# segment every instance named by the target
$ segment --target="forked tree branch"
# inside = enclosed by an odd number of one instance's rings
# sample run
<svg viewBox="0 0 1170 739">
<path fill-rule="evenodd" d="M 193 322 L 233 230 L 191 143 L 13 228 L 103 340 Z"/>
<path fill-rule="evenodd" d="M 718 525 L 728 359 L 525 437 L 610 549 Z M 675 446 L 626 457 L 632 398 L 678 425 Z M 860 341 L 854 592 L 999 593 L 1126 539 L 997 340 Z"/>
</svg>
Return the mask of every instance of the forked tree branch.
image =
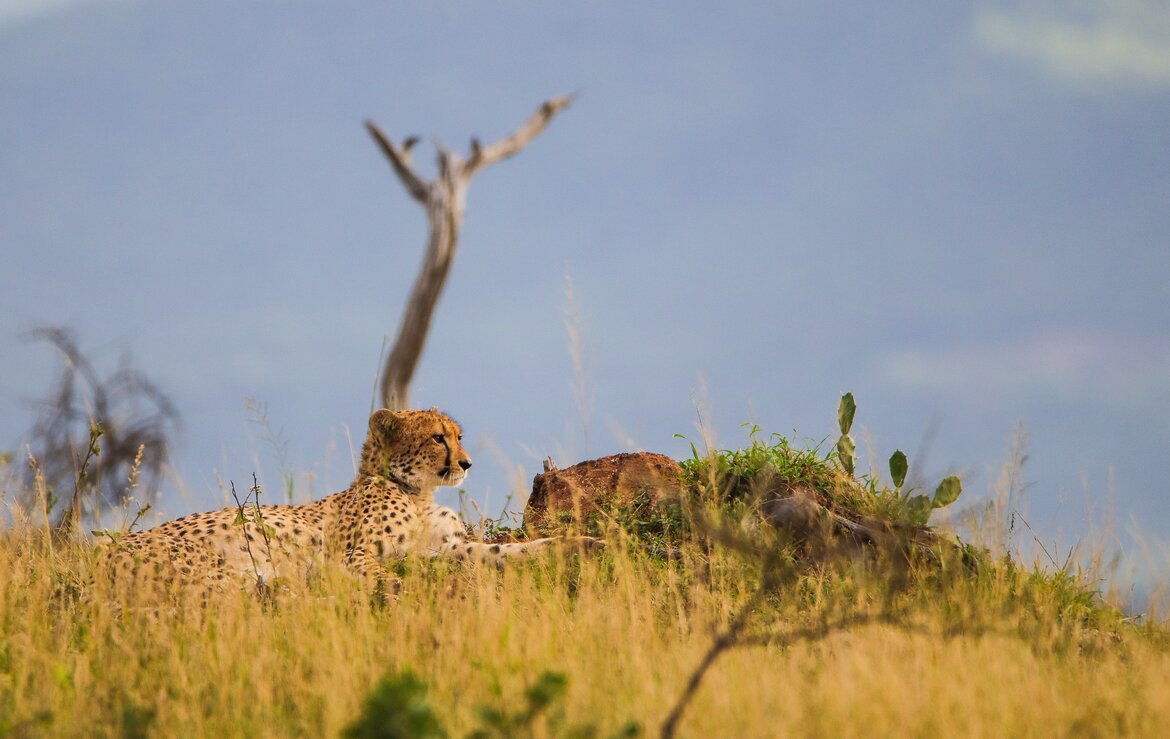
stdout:
<svg viewBox="0 0 1170 739">
<path fill-rule="evenodd" d="M 414 199 L 422 203 L 426 203 L 427 193 L 427 185 L 410 165 L 410 149 L 417 142 L 417 138 L 411 137 L 405 140 L 401 149 L 395 146 L 389 137 L 384 134 L 376 124 L 367 119 L 365 126 L 390 162 L 403 185 Z"/>
<path fill-rule="evenodd" d="M 571 104 L 576 97 L 576 94 L 555 97 L 545 102 L 532 114 L 528 120 L 509 136 L 485 147 L 475 137 L 471 141 L 471 155 L 464 165 L 469 176 L 483 168 L 514 155 L 526 146 L 542 132 L 554 115 Z"/>
<path fill-rule="evenodd" d="M 389 161 L 408 194 L 425 208 L 429 225 L 426 253 L 404 312 L 397 336 L 382 371 L 381 386 L 382 403 L 386 408 L 399 409 L 409 406 L 409 385 L 421 355 L 432 316 L 456 252 L 459 232 L 465 211 L 466 191 L 471 179 L 479 170 L 516 154 L 540 134 L 554 115 L 571 103 L 573 96 L 560 96 L 546 101 L 530 118 L 508 137 L 485 147 L 472 138 L 470 155 L 466 159 L 448 150 L 439 142 L 435 142 L 438 155 L 438 176 L 432 181 L 424 181 L 411 166 L 410 153 L 418 138 L 407 138 L 400 148 L 370 120 L 364 125 Z"/>
</svg>

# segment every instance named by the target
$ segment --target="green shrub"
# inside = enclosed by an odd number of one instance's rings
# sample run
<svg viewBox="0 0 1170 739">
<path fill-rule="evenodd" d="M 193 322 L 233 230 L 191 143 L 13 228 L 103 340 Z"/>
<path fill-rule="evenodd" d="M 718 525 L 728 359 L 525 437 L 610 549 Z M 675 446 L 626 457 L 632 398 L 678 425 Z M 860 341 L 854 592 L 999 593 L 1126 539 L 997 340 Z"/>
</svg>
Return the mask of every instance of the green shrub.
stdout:
<svg viewBox="0 0 1170 739">
<path fill-rule="evenodd" d="M 383 677 L 365 699 L 361 715 L 345 729 L 344 736 L 348 739 L 442 739 L 449 736 L 430 706 L 427 696 L 427 687 L 410 669 Z"/>
</svg>

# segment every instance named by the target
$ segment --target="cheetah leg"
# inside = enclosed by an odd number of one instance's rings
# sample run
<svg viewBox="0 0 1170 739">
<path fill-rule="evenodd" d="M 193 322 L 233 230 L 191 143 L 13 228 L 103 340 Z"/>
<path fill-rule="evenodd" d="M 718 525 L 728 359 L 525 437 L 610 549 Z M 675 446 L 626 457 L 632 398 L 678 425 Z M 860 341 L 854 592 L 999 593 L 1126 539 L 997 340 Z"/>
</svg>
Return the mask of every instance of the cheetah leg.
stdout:
<svg viewBox="0 0 1170 739">
<path fill-rule="evenodd" d="M 491 563 L 501 567 L 507 559 L 530 556 L 533 552 L 555 546 L 579 546 L 587 550 L 604 549 L 604 542 L 589 536 L 549 537 L 524 542 L 489 544 L 467 540 L 465 527 L 452 509 L 432 504 L 425 514 L 428 524 L 426 553 L 433 557 L 446 557 L 469 560 L 480 563 Z"/>
<path fill-rule="evenodd" d="M 491 563 L 501 567 L 508 559 L 528 557 L 535 552 L 553 547 L 564 546 L 579 546 L 588 551 L 596 551 L 604 548 L 605 544 L 602 540 L 586 536 L 560 537 L 548 537 L 525 542 L 494 544 L 470 541 L 461 536 L 452 536 L 447 538 L 443 547 L 438 552 L 433 552 L 434 556 L 443 556 L 461 559 L 466 559 L 483 564 Z"/>
<path fill-rule="evenodd" d="M 355 547 L 346 554 L 345 563 L 349 570 L 371 586 L 375 592 L 380 590 L 396 596 L 401 588 L 401 581 L 386 570 L 381 561 L 367 552 L 361 547 Z"/>
</svg>

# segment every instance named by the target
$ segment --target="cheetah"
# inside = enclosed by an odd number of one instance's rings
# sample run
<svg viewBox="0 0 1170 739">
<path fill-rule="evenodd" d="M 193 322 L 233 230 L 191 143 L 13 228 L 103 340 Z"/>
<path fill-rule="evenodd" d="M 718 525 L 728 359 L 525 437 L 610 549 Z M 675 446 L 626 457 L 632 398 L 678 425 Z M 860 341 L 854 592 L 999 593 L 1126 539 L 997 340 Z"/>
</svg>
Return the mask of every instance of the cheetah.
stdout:
<svg viewBox="0 0 1170 739">
<path fill-rule="evenodd" d="M 492 544 L 468 540 L 465 526 L 452 509 L 434 503 L 433 492 L 440 486 L 456 486 L 464 481 L 473 462 L 461 444 L 461 428 L 448 416 L 434 408 L 427 410 L 378 410 L 372 414 L 356 477 L 346 490 L 304 505 L 249 505 L 184 516 L 148 530 L 119 537 L 111 546 L 111 555 L 122 569 L 131 569 L 136 578 L 162 577 L 221 591 L 229 580 L 242 578 L 263 584 L 279 577 L 304 576 L 326 559 L 337 558 L 355 575 L 372 584 L 393 583 L 383 562 L 412 555 L 447 557 L 500 565 L 506 560 L 559 544 L 575 544 L 590 550 L 604 547 L 604 542 L 590 537 L 548 537 L 524 542 Z"/>
</svg>

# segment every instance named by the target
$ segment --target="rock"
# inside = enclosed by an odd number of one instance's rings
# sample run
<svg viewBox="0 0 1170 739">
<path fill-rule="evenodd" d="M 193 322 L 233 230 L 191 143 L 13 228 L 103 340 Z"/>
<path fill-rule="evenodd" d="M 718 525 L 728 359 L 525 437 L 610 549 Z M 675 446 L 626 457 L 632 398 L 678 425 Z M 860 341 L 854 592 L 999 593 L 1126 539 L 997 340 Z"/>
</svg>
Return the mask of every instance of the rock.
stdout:
<svg viewBox="0 0 1170 739">
<path fill-rule="evenodd" d="M 585 519 L 600 509 L 632 505 L 639 494 L 645 493 L 649 505 L 655 506 L 665 498 L 678 498 L 682 489 L 680 478 L 682 469 L 676 461 L 661 454 L 640 452 L 619 454 L 583 462 L 561 470 L 546 459 L 544 473 L 535 476 L 532 491 L 525 509 L 524 526 L 547 530 L 574 519 L 575 511 Z"/>
</svg>

